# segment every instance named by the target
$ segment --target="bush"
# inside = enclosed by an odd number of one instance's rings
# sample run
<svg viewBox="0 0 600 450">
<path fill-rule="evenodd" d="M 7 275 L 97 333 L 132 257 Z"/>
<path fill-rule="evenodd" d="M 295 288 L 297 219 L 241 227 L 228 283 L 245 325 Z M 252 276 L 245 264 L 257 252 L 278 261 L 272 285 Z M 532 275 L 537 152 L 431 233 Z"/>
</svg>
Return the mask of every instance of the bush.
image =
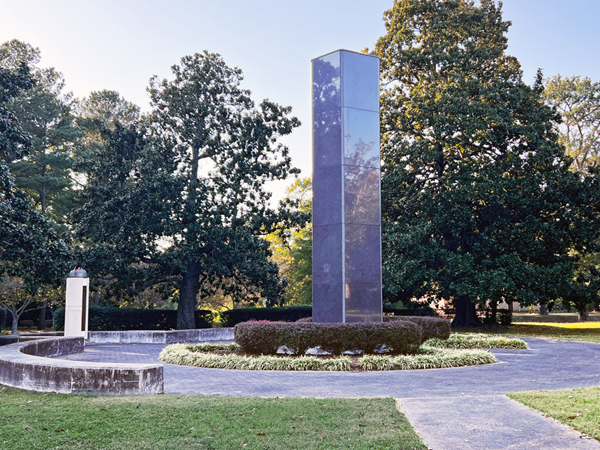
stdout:
<svg viewBox="0 0 600 450">
<path fill-rule="evenodd" d="M 425 345 L 429 347 L 455 349 L 486 349 L 490 348 L 499 349 L 528 349 L 527 343 L 519 339 L 483 334 L 452 334 L 447 340 L 434 339 L 429 340 Z"/>
<path fill-rule="evenodd" d="M 230 354 L 223 355 L 192 351 L 183 344 L 173 344 L 164 348 L 159 355 L 159 359 L 170 364 L 175 364 L 209 368 L 248 370 L 273 370 L 296 371 L 349 371 L 351 367 L 349 357 L 343 357 L 324 359 L 312 356 L 292 357 L 287 356 L 281 357 L 265 356 L 253 357 Z"/>
<path fill-rule="evenodd" d="M 402 316 L 398 317 L 394 316 L 384 316 L 384 321 L 409 321 L 420 326 L 422 330 L 422 343 L 429 339 L 433 339 L 435 338 L 444 340 L 450 338 L 451 328 L 451 322 L 446 319 L 434 317 L 418 317 Z"/>
<path fill-rule="evenodd" d="M 293 322 L 305 317 L 310 317 L 312 314 L 312 306 L 307 306 L 303 305 L 301 306 L 271 307 L 272 308 L 244 308 L 225 311 L 220 313 L 221 321 L 224 327 L 232 327 L 239 323 L 254 320 L 261 320 L 278 321 Z"/>
<path fill-rule="evenodd" d="M 170 330 L 176 328 L 177 315 L 177 311 L 171 310 L 152 310 L 98 307 L 92 306 L 89 309 L 89 331 L 116 331 L 139 330 Z M 197 328 L 210 328 L 212 325 L 212 312 L 207 310 L 195 310 L 195 317 Z M 56 331 L 64 329 L 64 318 L 65 308 L 60 308 L 55 311 L 53 321 L 53 326 Z"/>
<path fill-rule="evenodd" d="M 361 350 L 366 353 L 372 353 L 383 346 L 395 353 L 415 352 L 421 344 L 421 329 L 417 324 L 406 321 L 394 321 L 386 323 L 264 323 L 251 322 L 240 323 L 235 326 L 234 333 L 235 341 L 246 351 L 255 353 L 274 354 L 280 346 L 285 346 L 295 354 L 304 354 L 309 348 L 320 347 L 324 350 L 337 355 L 346 350 Z"/>
</svg>

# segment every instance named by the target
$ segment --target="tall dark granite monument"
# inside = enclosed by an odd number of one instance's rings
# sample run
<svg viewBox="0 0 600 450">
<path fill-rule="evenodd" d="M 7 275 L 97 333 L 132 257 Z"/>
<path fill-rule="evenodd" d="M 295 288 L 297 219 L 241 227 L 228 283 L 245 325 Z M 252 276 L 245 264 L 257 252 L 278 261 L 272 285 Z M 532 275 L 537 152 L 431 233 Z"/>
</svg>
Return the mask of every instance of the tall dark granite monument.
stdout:
<svg viewBox="0 0 600 450">
<path fill-rule="evenodd" d="M 373 56 L 340 50 L 312 60 L 313 96 L 313 322 L 382 322 L 381 257 L 380 155 L 379 146 L 379 59 Z"/>
</svg>

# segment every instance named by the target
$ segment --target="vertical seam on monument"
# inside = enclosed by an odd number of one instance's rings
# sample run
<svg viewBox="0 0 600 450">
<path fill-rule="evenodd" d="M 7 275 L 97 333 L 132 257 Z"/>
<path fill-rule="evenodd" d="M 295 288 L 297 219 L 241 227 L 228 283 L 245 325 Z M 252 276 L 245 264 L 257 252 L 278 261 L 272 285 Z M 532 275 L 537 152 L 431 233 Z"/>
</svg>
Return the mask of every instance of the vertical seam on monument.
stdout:
<svg viewBox="0 0 600 450">
<path fill-rule="evenodd" d="M 379 233 L 380 259 L 379 284 L 380 288 L 379 293 L 381 302 L 380 316 L 383 321 L 383 282 L 382 278 L 383 272 L 383 266 L 382 262 L 383 258 L 382 239 L 382 205 L 381 182 L 382 171 L 381 158 L 381 129 L 380 106 L 380 60 L 378 59 L 377 69 L 378 75 L 377 81 L 378 89 L 377 88 L 378 98 L 377 111 L 379 128 L 378 131 L 378 146 L 379 162 L 378 166 L 379 176 Z"/>
<path fill-rule="evenodd" d="M 312 191 L 313 201 L 311 205 L 311 221 L 313 222 L 311 248 L 311 255 L 314 255 L 314 232 L 315 228 L 314 223 L 315 212 L 314 191 L 315 169 L 315 96 L 314 73 L 314 59 L 311 63 L 311 114 L 312 140 L 311 144 L 312 160 Z M 311 289 L 311 302 L 313 306 L 313 310 L 312 314 L 314 318 L 314 303 L 315 293 L 314 272 L 314 268 L 311 274 L 312 278 Z"/>
<path fill-rule="evenodd" d="M 345 110 L 344 89 L 344 51 L 340 51 L 340 112 L 340 126 L 341 130 L 340 137 L 340 154 L 341 182 L 341 238 L 342 252 L 341 251 L 342 264 L 342 323 L 346 323 L 346 258 L 345 251 L 346 253 L 345 238 L 346 234 L 345 209 L 345 179 L 344 175 L 345 167 L 345 125 L 344 114 Z"/>
</svg>

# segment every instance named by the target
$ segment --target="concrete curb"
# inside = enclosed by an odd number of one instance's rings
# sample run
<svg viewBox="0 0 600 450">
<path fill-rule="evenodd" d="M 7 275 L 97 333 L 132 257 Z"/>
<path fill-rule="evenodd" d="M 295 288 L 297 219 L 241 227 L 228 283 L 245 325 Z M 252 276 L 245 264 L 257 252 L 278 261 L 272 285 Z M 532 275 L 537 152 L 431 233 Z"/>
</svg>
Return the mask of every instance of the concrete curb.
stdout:
<svg viewBox="0 0 600 450">
<path fill-rule="evenodd" d="M 161 344 L 184 343 L 191 343 L 230 340 L 234 339 L 233 328 L 210 328 L 206 329 L 181 330 L 167 331 L 105 331 L 89 332 L 89 337 L 88 342 L 95 344 Z"/>
<path fill-rule="evenodd" d="M 164 381 L 163 366 L 159 364 L 133 364 L 89 362 L 81 362 L 49 358 L 82 352 L 84 348 L 84 338 L 66 338 L 47 338 L 4 346 L 0 352 L 0 383 L 12 387 L 37 391 L 76 394 L 80 393 L 93 394 L 108 394 L 127 395 L 164 393 Z"/>
<path fill-rule="evenodd" d="M 63 356 L 83 352 L 85 343 L 122 344 L 168 344 L 182 342 L 190 343 L 212 341 L 233 340 L 233 328 L 217 328 L 174 331 L 120 331 L 90 332 L 88 341 L 80 337 L 62 337 L 43 335 L 31 335 L 15 337 L 19 342 L 3 346 L 0 351 L 0 384 L 23 389 L 43 392 L 128 395 L 164 393 L 164 369 L 162 364 L 140 364 L 89 362 L 50 358 Z"/>
</svg>

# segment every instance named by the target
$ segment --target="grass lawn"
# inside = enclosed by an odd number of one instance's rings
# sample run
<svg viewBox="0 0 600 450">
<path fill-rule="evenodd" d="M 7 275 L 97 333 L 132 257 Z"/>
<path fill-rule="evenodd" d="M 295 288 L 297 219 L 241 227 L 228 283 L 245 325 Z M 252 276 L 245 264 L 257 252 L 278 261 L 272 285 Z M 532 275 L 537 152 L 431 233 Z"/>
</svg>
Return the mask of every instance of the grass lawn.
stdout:
<svg viewBox="0 0 600 450">
<path fill-rule="evenodd" d="M 567 340 L 575 340 L 595 342 L 600 343 L 600 321 L 589 321 L 585 322 L 566 323 L 554 322 L 521 322 L 513 323 L 506 334 L 517 336 L 528 337 L 544 337 L 557 338 Z"/>
<path fill-rule="evenodd" d="M 426 449 L 404 416 L 397 411 L 394 399 L 280 399 L 161 395 L 116 397 L 102 396 L 79 396 L 29 392 L 0 386 L 0 448 L 14 450 L 29 449 L 188 449 L 192 448 L 221 449 L 243 448 L 258 449 Z"/>
<path fill-rule="evenodd" d="M 546 391 L 528 391 L 508 394 L 509 397 L 518 401 L 580 431 L 600 441 L 600 388 L 586 388 L 570 390 Z"/>
</svg>

